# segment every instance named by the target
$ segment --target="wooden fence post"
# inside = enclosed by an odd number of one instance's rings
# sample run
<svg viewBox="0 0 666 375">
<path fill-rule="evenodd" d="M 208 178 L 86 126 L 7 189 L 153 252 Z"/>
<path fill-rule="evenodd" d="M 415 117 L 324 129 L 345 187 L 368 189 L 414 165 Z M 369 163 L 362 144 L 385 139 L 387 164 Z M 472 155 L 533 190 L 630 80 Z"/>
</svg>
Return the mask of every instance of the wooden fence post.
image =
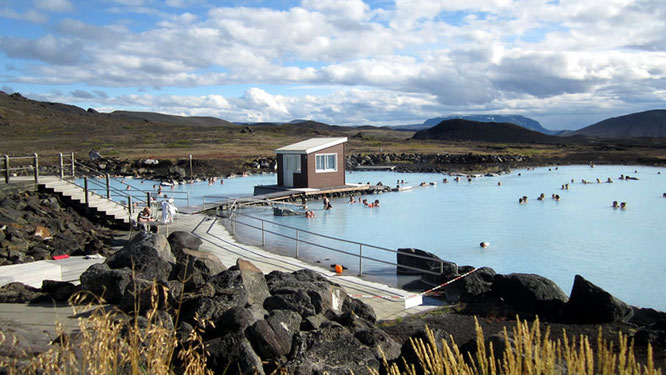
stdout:
<svg viewBox="0 0 666 375">
<path fill-rule="evenodd" d="M 64 177 L 64 171 L 63 154 L 61 153 L 59 153 L 59 166 L 60 178 L 63 179 Z"/>
<path fill-rule="evenodd" d="M 35 183 L 39 184 L 39 169 L 38 154 L 36 153 L 34 153 L 34 175 Z"/>
<path fill-rule="evenodd" d="M 8 183 L 10 182 L 10 167 L 9 156 L 7 155 L 4 156 L 5 162 L 5 182 Z"/>
</svg>

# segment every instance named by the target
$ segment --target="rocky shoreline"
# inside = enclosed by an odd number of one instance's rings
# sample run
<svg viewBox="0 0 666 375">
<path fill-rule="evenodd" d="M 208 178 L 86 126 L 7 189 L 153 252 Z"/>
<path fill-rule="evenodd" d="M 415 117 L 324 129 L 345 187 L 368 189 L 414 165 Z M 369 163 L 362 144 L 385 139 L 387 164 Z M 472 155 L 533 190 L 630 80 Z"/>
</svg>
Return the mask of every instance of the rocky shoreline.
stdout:
<svg viewBox="0 0 666 375">
<path fill-rule="evenodd" d="M 100 254 L 105 256 L 111 252 L 110 244 L 113 238 L 113 232 L 103 225 L 92 221 L 71 207 L 64 204 L 57 195 L 26 191 L 7 194 L 0 190 L 0 250 L 0 265 L 25 263 L 52 258 L 53 256 L 64 255 L 70 256 Z"/>
<path fill-rule="evenodd" d="M 93 169 L 116 176 L 131 176 L 173 182 L 183 182 L 193 179 L 207 179 L 213 177 L 225 177 L 241 175 L 251 173 L 268 173 L 275 172 L 277 163 L 275 157 L 259 157 L 238 165 L 229 164 L 222 161 L 210 160 L 193 160 L 191 174 L 188 160 L 177 160 L 161 159 L 121 160 L 117 158 L 100 158 L 93 160 L 84 160 L 84 164 Z M 393 165 L 399 172 L 450 172 L 454 171 L 475 172 L 485 171 L 508 172 L 511 168 L 530 165 L 530 158 L 512 154 L 500 155 L 460 154 L 417 154 L 377 153 L 373 154 L 350 154 L 345 157 L 346 170 L 353 171 L 363 167 Z"/>
</svg>

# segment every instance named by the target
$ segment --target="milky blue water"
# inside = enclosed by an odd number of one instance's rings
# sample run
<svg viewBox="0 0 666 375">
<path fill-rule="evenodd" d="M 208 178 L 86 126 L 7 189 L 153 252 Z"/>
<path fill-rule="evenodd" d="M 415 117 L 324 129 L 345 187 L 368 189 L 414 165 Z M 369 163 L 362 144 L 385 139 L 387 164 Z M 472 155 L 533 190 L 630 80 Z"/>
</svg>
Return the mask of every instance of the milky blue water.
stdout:
<svg viewBox="0 0 666 375">
<path fill-rule="evenodd" d="M 410 191 L 387 193 L 363 197 L 370 200 L 379 199 L 382 204 L 377 208 L 368 208 L 360 204 L 348 204 L 346 199 L 332 199 L 333 209 L 325 212 L 320 201 L 308 202 L 317 215 L 313 220 L 302 217 L 274 217 L 271 210 L 261 209 L 242 210 L 249 214 L 306 230 L 393 249 L 404 247 L 420 248 L 461 265 L 490 266 L 500 273 L 524 272 L 540 274 L 553 280 L 568 294 L 575 274 L 579 274 L 630 304 L 666 310 L 666 198 L 661 197 L 666 191 L 666 169 L 636 166 L 563 166 L 520 170 L 502 176 L 474 178 L 470 183 L 465 177 L 456 183 L 452 177 L 439 174 L 404 174 L 393 172 L 355 172 L 347 175 L 347 182 L 378 183 L 393 186 L 398 179 L 405 180 L 407 185 L 417 185 L 421 182 L 438 182 L 435 186 L 420 187 Z M 223 185 L 203 183 L 175 187 L 174 191 L 189 190 L 192 204 L 201 204 L 201 196 L 215 194 L 224 195 L 251 194 L 254 184 L 276 184 L 276 175 L 262 175 L 225 180 Z M 358 260 L 347 256 L 302 246 L 300 256 L 324 263 L 341 263 L 357 269 Z M 363 266 L 365 274 L 387 275 L 394 272 L 394 268 L 375 262 L 366 261 Z M 266 243 L 282 252 L 293 252 L 294 241 L 269 235 Z M 395 254 L 368 250 L 364 254 L 375 258 L 395 261 Z M 358 254 L 358 245 L 330 245 Z M 612 201 L 627 202 L 626 210 L 611 208 Z M 639 177 L 641 180 L 619 180 L 621 174 Z M 270 227 L 293 237 L 295 231 Z M 518 198 L 528 196 L 527 204 L 518 204 Z M 490 247 L 483 249 L 479 245 L 481 241 L 489 241 Z M 558 202 L 551 198 L 551 194 L 559 194 L 561 198 Z M 542 192 L 546 197 L 542 202 L 536 199 Z M 570 189 L 562 191 L 561 186 L 567 183 Z M 250 235 L 253 230 L 247 228 L 243 233 Z M 593 183 L 581 184 L 581 178 Z M 448 185 L 442 182 L 443 177 L 449 179 Z M 610 177 L 614 183 L 604 183 Z M 301 232 L 301 239 L 308 237 Z"/>
</svg>

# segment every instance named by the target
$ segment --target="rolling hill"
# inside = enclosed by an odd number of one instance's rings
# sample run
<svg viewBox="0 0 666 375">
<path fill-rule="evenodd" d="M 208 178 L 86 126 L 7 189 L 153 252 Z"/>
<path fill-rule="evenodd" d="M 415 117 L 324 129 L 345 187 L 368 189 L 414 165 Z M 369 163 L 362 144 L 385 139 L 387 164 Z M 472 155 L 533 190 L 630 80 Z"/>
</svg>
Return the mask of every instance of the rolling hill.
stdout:
<svg viewBox="0 0 666 375">
<path fill-rule="evenodd" d="M 561 142 L 558 137 L 546 135 L 535 131 L 529 130 L 517 125 L 509 123 L 491 123 L 465 120 L 463 119 L 442 120 L 440 123 L 430 128 L 422 130 L 414 134 L 413 139 L 422 140 L 473 141 L 488 142 L 511 143 L 540 143 L 549 144 Z"/>
<path fill-rule="evenodd" d="M 181 116 L 150 112 L 144 112 L 122 111 L 117 110 L 110 113 L 111 117 L 121 118 L 140 119 L 155 123 L 184 125 L 197 126 L 210 126 L 233 125 L 231 122 L 214 117 L 186 116 Z"/>
<path fill-rule="evenodd" d="M 662 138 L 666 137 L 666 110 L 652 110 L 641 112 L 607 119 L 566 135 L 582 135 L 594 137 L 611 138 L 643 137 L 658 138 Z"/>
<path fill-rule="evenodd" d="M 547 129 L 542 127 L 538 121 L 519 115 L 498 115 L 494 114 L 486 115 L 479 114 L 461 115 L 452 114 L 441 117 L 431 118 L 420 124 L 396 126 L 392 127 L 395 130 L 400 130 L 417 131 L 435 126 L 444 120 L 458 119 L 462 119 L 470 121 L 493 123 L 511 123 L 527 129 L 550 135 L 556 135 L 561 132 Z"/>
<path fill-rule="evenodd" d="M 432 127 L 444 120 L 457 119 L 462 119 L 471 121 L 491 123 L 509 123 L 517 125 L 527 129 L 539 132 L 544 134 L 553 135 L 558 132 L 543 128 L 539 122 L 530 118 L 525 117 L 521 115 L 510 115 L 492 114 L 486 115 L 480 114 L 458 115 L 453 114 L 442 117 L 435 118 L 427 120 L 423 123 L 427 127 Z"/>
</svg>

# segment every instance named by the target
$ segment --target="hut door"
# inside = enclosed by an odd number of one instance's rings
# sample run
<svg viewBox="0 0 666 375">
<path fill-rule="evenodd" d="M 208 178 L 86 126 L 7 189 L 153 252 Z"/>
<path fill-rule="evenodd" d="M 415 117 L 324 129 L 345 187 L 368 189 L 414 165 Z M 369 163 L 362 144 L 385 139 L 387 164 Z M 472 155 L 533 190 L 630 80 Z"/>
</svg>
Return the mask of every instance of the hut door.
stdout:
<svg viewBox="0 0 666 375">
<path fill-rule="evenodd" d="M 300 173 L 301 166 L 300 165 L 300 155 L 284 155 L 285 167 L 283 170 L 284 175 L 283 176 L 284 186 L 289 187 L 294 187 L 294 182 L 293 177 L 294 173 Z"/>
</svg>

